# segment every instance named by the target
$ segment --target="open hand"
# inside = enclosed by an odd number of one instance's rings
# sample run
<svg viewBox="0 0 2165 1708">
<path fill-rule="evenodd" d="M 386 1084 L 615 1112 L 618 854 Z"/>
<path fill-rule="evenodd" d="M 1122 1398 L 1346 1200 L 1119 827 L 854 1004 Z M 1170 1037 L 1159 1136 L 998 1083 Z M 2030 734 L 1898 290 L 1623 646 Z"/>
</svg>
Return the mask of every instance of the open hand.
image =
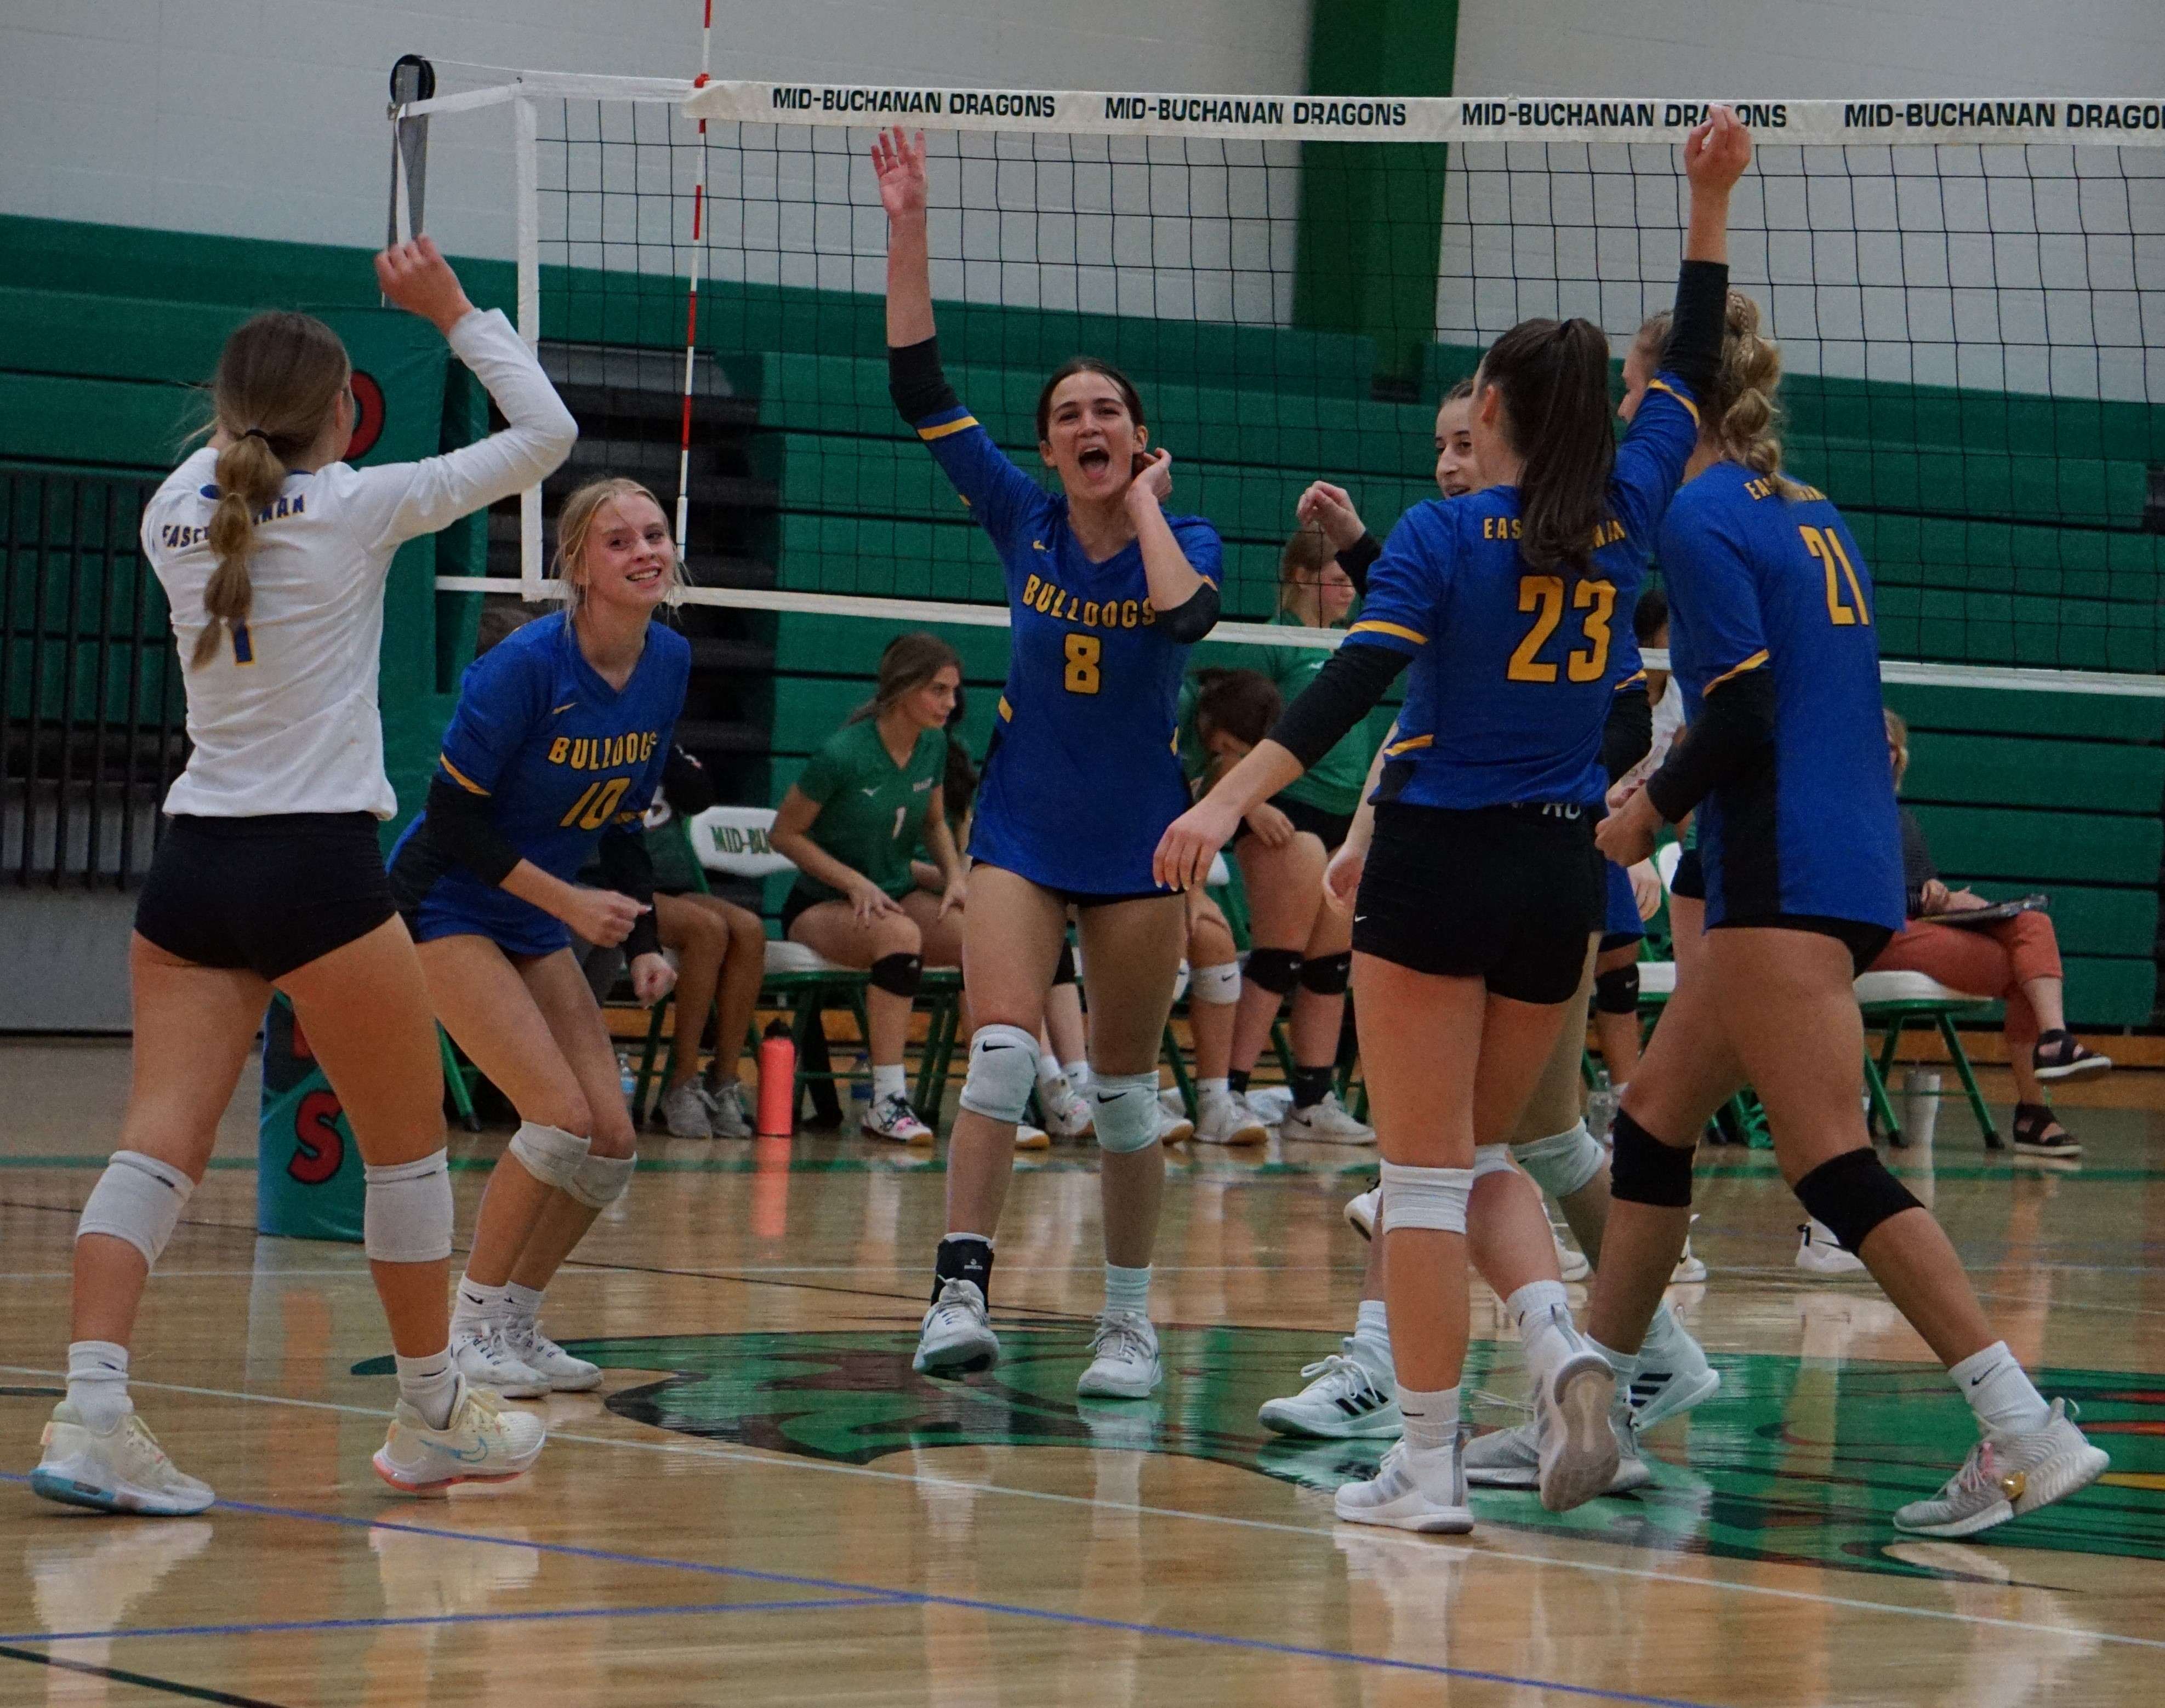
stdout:
<svg viewBox="0 0 2165 1708">
<path fill-rule="evenodd" d="M 1355 904 L 1368 850 L 1349 839 L 1333 853 L 1323 875 L 1324 897 L 1326 904 L 1340 913 L 1350 913 Z"/>
<path fill-rule="evenodd" d="M 898 125 L 876 135 L 870 152 L 878 181 L 882 204 L 890 219 L 924 216 L 927 202 L 927 181 L 923 131 L 917 132 L 914 143 L 902 126 Z"/>
<path fill-rule="evenodd" d="M 1165 832 L 1153 857 L 1153 880 L 1164 888 L 1182 890 L 1204 886 L 1214 861 L 1238 825 L 1238 817 L 1230 807 L 1207 797 L 1177 818 Z"/>
<path fill-rule="evenodd" d="M 1246 820 L 1259 844 L 1267 849 L 1275 849 L 1288 844 L 1296 833 L 1293 822 L 1282 810 L 1265 802 L 1251 810 Z"/>
</svg>

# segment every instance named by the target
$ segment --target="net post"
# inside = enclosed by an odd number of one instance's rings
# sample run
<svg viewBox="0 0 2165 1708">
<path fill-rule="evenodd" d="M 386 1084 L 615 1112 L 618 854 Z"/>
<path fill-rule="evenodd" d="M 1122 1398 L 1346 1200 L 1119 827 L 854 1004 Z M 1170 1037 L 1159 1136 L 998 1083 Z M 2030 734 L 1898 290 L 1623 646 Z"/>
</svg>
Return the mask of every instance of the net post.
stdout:
<svg viewBox="0 0 2165 1708">
<path fill-rule="evenodd" d="M 538 122 L 534 102 L 522 92 L 513 100 L 516 183 L 516 309 L 518 329 L 530 347 L 538 348 L 541 328 L 539 247 Z M 520 540 L 522 596 L 529 604 L 543 598 L 542 493 L 538 484 L 520 494 Z"/>
</svg>

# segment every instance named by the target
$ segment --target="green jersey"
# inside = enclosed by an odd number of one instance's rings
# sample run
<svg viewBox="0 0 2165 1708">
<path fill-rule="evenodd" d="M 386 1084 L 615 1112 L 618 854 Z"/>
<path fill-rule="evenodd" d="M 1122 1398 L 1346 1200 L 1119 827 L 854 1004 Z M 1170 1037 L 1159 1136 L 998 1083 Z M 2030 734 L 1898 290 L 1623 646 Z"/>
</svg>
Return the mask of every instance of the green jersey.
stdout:
<svg viewBox="0 0 2165 1708">
<path fill-rule="evenodd" d="M 935 728 L 921 732 L 905 765 L 897 766 L 880 736 L 876 717 L 868 717 L 842 727 L 810 759 L 795 786 L 821 808 L 808 834 L 824 852 L 871 880 L 889 896 L 902 896 L 915 886 L 910 861 L 943 775 L 946 760 L 945 733 Z M 807 875 L 799 875 L 796 887 L 819 900 L 833 899 L 842 893 Z"/>
<path fill-rule="evenodd" d="M 1377 743 L 1370 732 L 1370 719 L 1364 719 L 1282 793 L 1282 796 L 1334 815 L 1350 815 L 1356 811 Z M 1309 686 L 1332 654 L 1331 649 L 1292 646 L 1243 648 L 1253 659 L 1252 667 L 1270 677 L 1278 688 L 1283 703 L 1288 706 Z M 1283 610 L 1272 621 L 1279 626 L 1302 627 L 1299 618 Z"/>
</svg>

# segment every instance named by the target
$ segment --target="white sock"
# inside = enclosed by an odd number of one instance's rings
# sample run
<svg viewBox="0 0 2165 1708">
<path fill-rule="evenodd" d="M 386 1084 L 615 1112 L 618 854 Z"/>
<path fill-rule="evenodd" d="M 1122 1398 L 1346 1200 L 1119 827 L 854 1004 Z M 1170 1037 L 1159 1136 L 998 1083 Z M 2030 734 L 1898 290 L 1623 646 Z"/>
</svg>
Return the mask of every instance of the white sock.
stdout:
<svg viewBox="0 0 2165 1708">
<path fill-rule="evenodd" d="M 1399 1397 L 1404 1423 L 1404 1438 L 1409 1449 L 1430 1450 L 1451 1447 L 1457 1438 L 1459 1426 L 1460 1389 L 1457 1385 L 1446 1390 L 1426 1392 L 1399 1388 Z"/>
<path fill-rule="evenodd" d="M 1121 1311 L 1148 1316 L 1151 1267 L 1125 1268 L 1108 1262 L 1105 1265 L 1105 1307 L 1108 1311 Z"/>
<path fill-rule="evenodd" d="M 1209 1099 L 1230 1096 L 1230 1080 L 1225 1075 L 1212 1078 L 1198 1078 L 1193 1082 L 1198 1102 Z"/>
<path fill-rule="evenodd" d="M 535 1324 L 543 1295 L 543 1290 L 528 1288 L 514 1283 L 507 1284 L 501 1307 L 501 1320 L 510 1327 L 530 1328 Z"/>
<path fill-rule="evenodd" d="M 1384 1370 L 1393 1369 L 1385 1301 L 1382 1300 L 1362 1300 L 1358 1305 L 1353 1339 L 1356 1347 L 1372 1354 L 1372 1362 L 1378 1363 Z"/>
<path fill-rule="evenodd" d="M 907 1096 L 906 1069 L 903 1063 L 884 1065 L 874 1064 L 872 1069 L 872 1096 L 875 1106 L 890 1096 Z"/>
<path fill-rule="evenodd" d="M 1609 1348 L 1588 1336 L 1588 1344 L 1601 1353 L 1611 1366 L 1619 1389 L 1627 1392 L 1640 1373 L 1641 1357 L 1640 1353 L 1624 1353 Z"/>
<path fill-rule="evenodd" d="M 1062 1070 L 1071 1086 L 1079 1094 L 1087 1092 L 1091 1084 L 1091 1072 L 1086 1058 L 1062 1064 Z"/>
<path fill-rule="evenodd" d="M 508 1285 L 493 1286 L 475 1282 L 468 1276 L 462 1275 L 456 1290 L 451 1320 L 452 1331 L 486 1327 L 499 1320 L 507 1295 Z"/>
<path fill-rule="evenodd" d="M 1049 1049 L 1040 1053 L 1037 1069 L 1037 1081 L 1041 1088 L 1050 1088 L 1064 1078 L 1064 1069 L 1056 1054 Z"/>
<path fill-rule="evenodd" d="M 2046 1427 L 2051 1409 L 2003 1341 L 1997 1342 L 1950 1368 L 1948 1374 L 1986 1431 L 2000 1434 L 2031 1433 Z"/>
<path fill-rule="evenodd" d="M 1567 1296 L 1562 1282 L 1542 1280 L 1527 1284 L 1510 1295 L 1505 1304 L 1520 1327 L 1525 1361 L 1530 1374 L 1543 1380 L 1572 1352 L 1574 1337 Z"/>
<path fill-rule="evenodd" d="M 458 1379 L 447 1348 L 437 1354 L 413 1358 L 393 1354 L 400 1395 L 420 1416 L 429 1428 L 441 1429 L 450 1422 Z"/>
<path fill-rule="evenodd" d="M 1650 1362 L 1659 1367 L 1667 1368 L 1672 1360 L 1667 1354 L 1676 1346 L 1676 1338 L 1684 1332 L 1668 1304 L 1665 1301 L 1657 1309 L 1643 1337 L 1640 1357 L 1641 1363 Z"/>
<path fill-rule="evenodd" d="M 87 1427 L 97 1435 L 107 1435 L 121 1424 L 134 1409 L 127 1389 L 129 1349 L 117 1343 L 101 1341 L 81 1341 L 70 1344 L 66 1400 Z"/>
</svg>

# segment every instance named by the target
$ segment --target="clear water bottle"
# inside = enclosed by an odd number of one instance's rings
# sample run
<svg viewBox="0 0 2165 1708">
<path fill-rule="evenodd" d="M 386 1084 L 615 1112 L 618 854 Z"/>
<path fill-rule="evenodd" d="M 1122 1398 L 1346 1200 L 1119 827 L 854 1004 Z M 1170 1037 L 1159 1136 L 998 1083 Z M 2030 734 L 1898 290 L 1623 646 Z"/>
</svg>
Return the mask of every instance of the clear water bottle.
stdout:
<svg viewBox="0 0 2165 1708">
<path fill-rule="evenodd" d="M 1619 1106 L 1619 1097 L 1611 1085 L 1605 1069 L 1598 1070 L 1597 1081 L 1588 1095 L 1585 1119 L 1588 1133 L 1599 1142 L 1607 1143 Z"/>
<path fill-rule="evenodd" d="M 619 1051 L 617 1056 L 622 1095 L 628 1109 L 634 1105 L 637 1087 L 637 1075 L 631 1064 L 627 1052 Z"/>
<path fill-rule="evenodd" d="M 867 1054 L 861 1051 L 853 1058 L 851 1064 L 848 1094 L 848 1129 L 853 1131 L 861 1125 L 871 1107 L 872 1094 L 871 1065 Z"/>
</svg>

